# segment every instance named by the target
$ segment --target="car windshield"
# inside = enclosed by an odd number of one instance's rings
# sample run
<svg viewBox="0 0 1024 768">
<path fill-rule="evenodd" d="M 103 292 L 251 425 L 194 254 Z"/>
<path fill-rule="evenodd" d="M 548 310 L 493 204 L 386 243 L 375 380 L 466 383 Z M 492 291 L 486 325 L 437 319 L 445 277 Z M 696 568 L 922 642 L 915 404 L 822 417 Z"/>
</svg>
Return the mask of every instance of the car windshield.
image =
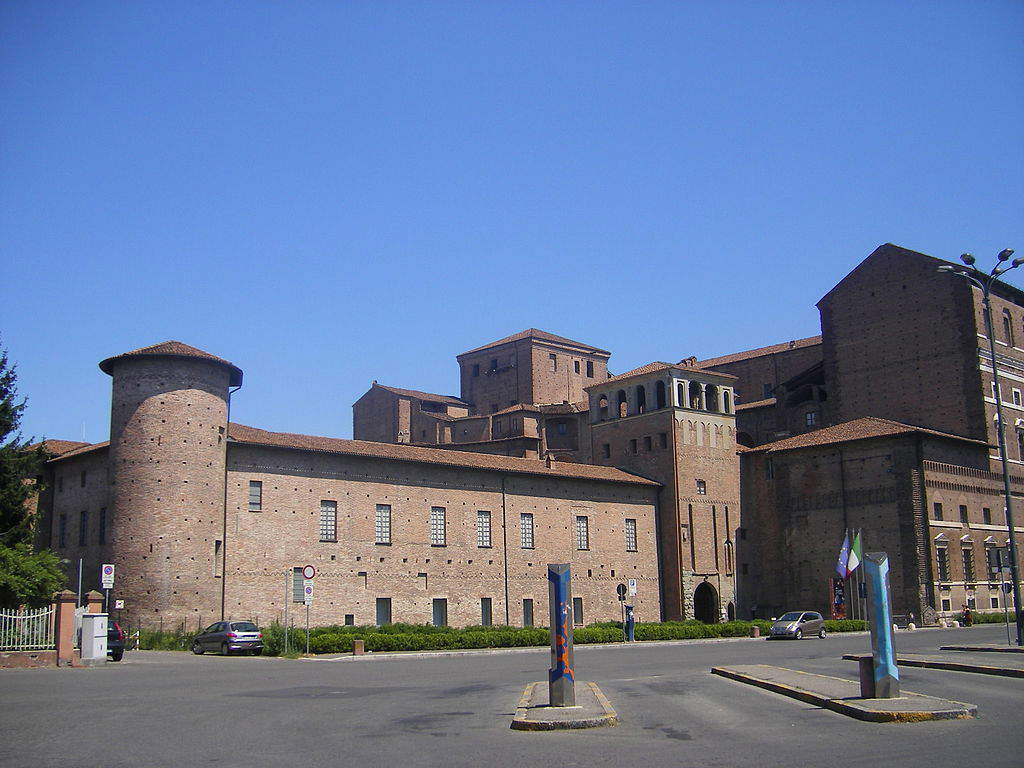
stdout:
<svg viewBox="0 0 1024 768">
<path fill-rule="evenodd" d="M 791 612 L 787 613 L 780 618 L 779 621 L 788 622 L 795 621 L 799 620 L 802 614 L 799 612 Z"/>
<path fill-rule="evenodd" d="M 253 632 L 258 631 L 257 627 L 254 623 L 250 622 L 238 622 L 231 625 L 232 629 L 236 631 Z"/>
</svg>

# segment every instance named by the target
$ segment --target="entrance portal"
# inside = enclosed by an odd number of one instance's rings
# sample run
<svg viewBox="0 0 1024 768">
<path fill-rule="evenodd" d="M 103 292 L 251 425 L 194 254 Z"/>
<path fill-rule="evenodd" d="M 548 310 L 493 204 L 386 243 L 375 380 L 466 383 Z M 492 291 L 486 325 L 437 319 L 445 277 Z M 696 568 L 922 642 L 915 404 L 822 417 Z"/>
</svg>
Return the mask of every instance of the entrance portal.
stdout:
<svg viewBox="0 0 1024 768">
<path fill-rule="evenodd" d="M 714 587 L 709 582 L 702 582 L 696 589 L 694 593 L 694 615 L 697 620 L 707 623 L 717 623 L 719 619 L 718 595 Z"/>
</svg>

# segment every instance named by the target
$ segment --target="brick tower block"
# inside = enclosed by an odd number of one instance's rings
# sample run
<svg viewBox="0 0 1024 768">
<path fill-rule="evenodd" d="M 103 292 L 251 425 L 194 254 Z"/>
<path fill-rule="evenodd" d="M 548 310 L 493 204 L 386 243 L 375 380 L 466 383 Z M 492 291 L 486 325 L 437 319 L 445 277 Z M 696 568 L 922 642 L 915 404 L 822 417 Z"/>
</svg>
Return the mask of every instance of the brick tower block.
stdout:
<svg viewBox="0 0 1024 768">
<path fill-rule="evenodd" d="M 203 351 L 173 340 L 103 360 L 99 367 L 113 378 L 110 441 L 110 507 L 113 560 L 117 567 L 114 595 L 125 601 L 127 617 L 144 620 L 150 627 L 161 620 L 167 630 L 186 620 L 188 626 L 220 618 L 223 563 L 225 542 L 224 499 L 229 388 L 241 385 L 242 371 L 232 364 Z"/>
</svg>

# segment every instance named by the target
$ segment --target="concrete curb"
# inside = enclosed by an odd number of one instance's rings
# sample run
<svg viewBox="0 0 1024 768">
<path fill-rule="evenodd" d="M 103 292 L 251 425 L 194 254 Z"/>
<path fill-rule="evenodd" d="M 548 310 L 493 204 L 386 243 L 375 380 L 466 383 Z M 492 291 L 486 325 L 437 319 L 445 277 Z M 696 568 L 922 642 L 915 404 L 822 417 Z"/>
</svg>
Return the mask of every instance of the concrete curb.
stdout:
<svg viewBox="0 0 1024 768">
<path fill-rule="evenodd" d="M 897 656 L 896 663 L 900 666 L 925 668 L 1009 677 L 1014 678 L 1024 678 L 1024 669 L 984 665 L 953 661 L 934 659 L 924 659 L 906 658 Z M 858 661 L 863 654 L 844 654 L 842 658 L 846 660 Z"/>
<path fill-rule="evenodd" d="M 956 651 L 979 652 L 990 653 L 988 652 L 1003 653 L 1024 653 L 1024 647 L 1014 646 L 978 645 L 950 645 L 946 646 L 940 646 L 940 650 Z"/>
<path fill-rule="evenodd" d="M 510 729 L 530 731 L 573 730 L 600 727 L 609 727 L 617 725 L 619 721 L 616 712 L 594 681 L 585 683 L 594 694 L 604 714 L 593 716 L 587 716 L 563 720 L 533 719 L 529 717 L 534 690 L 538 685 L 543 685 L 542 680 L 527 685 L 518 703 L 516 712 L 510 725 Z"/>
<path fill-rule="evenodd" d="M 811 691 L 737 672 L 728 668 L 714 667 L 711 672 L 731 680 L 759 687 L 863 721 L 881 723 L 902 723 L 973 718 L 977 716 L 977 705 L 958 702 L 950 702 L 960 706 L 951 709 L 924 711 L 897 711 L 873 709 L 846 699 L 829 698 Z M 904 696 L 917 696 L 918 694 L 904 692 Z"/>
</svg>

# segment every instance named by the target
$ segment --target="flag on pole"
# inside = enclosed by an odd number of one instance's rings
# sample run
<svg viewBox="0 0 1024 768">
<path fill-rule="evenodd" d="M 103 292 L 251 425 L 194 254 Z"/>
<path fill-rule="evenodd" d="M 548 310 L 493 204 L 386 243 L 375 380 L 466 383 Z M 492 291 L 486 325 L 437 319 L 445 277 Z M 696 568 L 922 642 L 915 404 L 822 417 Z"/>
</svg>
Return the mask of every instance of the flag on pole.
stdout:
<svg viewBox="0 0 1024 768">
<path fill-rule="evenodd" d="M 858 529 L 853 543 L 849 551 L 847 565 L 847 578 L 857 569 L 860 564 L 862 559 L 861 533 Z"/>
<path fill-rule="evenodd" d="M 844 534 L 844 539 L 836 566 L 836 570 L 840 578 L 846 579 L 848 575 L 847 566 L 849 558 L 850 545 L 848 529 Z"/>
</svg>

